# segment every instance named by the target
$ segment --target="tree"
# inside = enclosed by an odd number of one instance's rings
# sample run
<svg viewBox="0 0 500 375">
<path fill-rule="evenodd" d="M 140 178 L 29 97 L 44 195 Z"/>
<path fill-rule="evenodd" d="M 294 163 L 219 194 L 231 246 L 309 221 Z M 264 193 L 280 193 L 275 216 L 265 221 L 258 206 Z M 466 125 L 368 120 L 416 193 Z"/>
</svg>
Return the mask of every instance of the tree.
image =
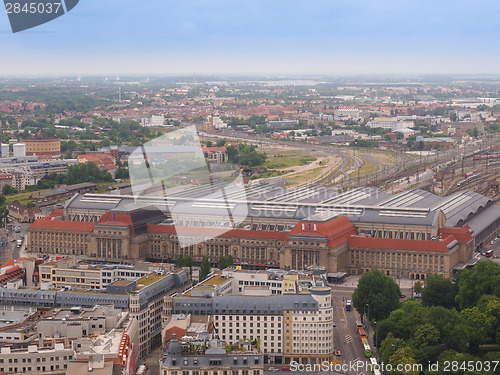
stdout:
<svg viewBox="0 0 500 375">
<path fill-rule="evenodd" d="M 416 281 L 413 286 L 413 290 L 414 294 L 417 294 L 421 296 L 423 290 L 423 286 L 421 281 Z"/>
<path fill-rule="evenodd" d="M 200 282 L 206 279 L 211 270 L 211 265 L 207 256 L 204 256 L 202 260 L 201 268 L 200 271 L 200 275 L 199 280 Z"/>
<path fill-rule="evenodd" d="M 478 307 L 474 307 L 472 308 L 468 308 L 461 311 L 460 315 L 463 320 L 465 325 L 465 329 L 467 336 L 467 340 L 471 348 L 476 348 L 485 341 L 494 324 L 494 318 L 483 313 L 479 311 Z"/>
<path fill-rule="evenodd" d="M 183 260 L 183 266 L 185 267 L 189 267 L 191 270 L 193 263 L 193 261 L 190 255 L 186 255 Z"/>
<path fill-rule="evenodd" d="M 256 166 L 263 165 L 266 160 L 267 156 L 263 153 L 259 153 L 256 151 L 254 146 L 247 146 L 240 147 L 239 154 L 238 163 L 241 165 L 246 165 L 251 167 Z"/>
<path fill-rule="evenodd" d="M 488 317 L 492 319 L 493 327 L 491 331 L 491 341 L 500 344 L 500 298 L 496 296 L 489 295 L 485 295 L 480 298 L 477 304 L 478 309 Z"/>
<path fill-rule="evenodd" d="M 226 147 L 226 153 L 228 157 L 229 162 L 235 164 L 239 163 L 238 162 L 238 150 L 235 146 L 231 145 L 230 145 Z"/>
<path fill-rule="evenodd" d="M 221 139 L 217 141 L 216 146 L 217 147 L 222 147 L 226 144 L 226 140 L 225 139 Z"/>
<path fill-rule="evenodd" d="M 0 194 L 0 206 L 3 206 L 4 202 L 5 204 L 6 198 L 3 194 Z"/>
<path fill-rule="evenodd" d="M 7 225 L 9 214 L 9 210 L 5 207 L 0 207 L 0 226 L 2 226 L 6 227 Z"/>
<path fill-rule="evenodd" d="M 429 323 L 425 323 L 418 326 L 413 335 L 413 341 L 416 346 L 420 348 L 428 346 L 433 345 L 439 342 L 440 337 L 440 333 L 438 329 L 433 325 Z"/>
<path fill-rule="evenodd" d="M 411 348 L 407 346 L 402 346 L 404 347 L 397 348 L 394 354 L 389 358 L 389 362 L 392 366 L 393 370 L 387 373 L 389 374 L 400 375 L 400 374 L 409 375 L 418 375 L 419 371 L 416 367 L 417 362 L 416 362 L 414 353 Z M 397 370 L 398 364 L 404 366 L 402 372 Z"/>
<path fill-rule="evenodd" d="M 400 288 L 395 281 L 378 270 L 373 270 L 364 274 L 359 280 L 358 285 L 353 294 L 353 305 L 359 312 L 363 312 L 369 307 L 370 316 L 376 320 L 381 320 L 387 318 L 391 312 L 399 307 L 399 301 L 401 294 Z"/>
<path fill-rule="evenodd" d="M 119 167 L 116 172 L 115 177 L 117 179 L 126 179 L 130 178 L 129 174 L 129 170 L 125 168 L 121 167 Z"/>
<path fill-rule="evenodd" d="M 18 190 L 10 185 L 4 185 L 2 189 L 2 193 L 5 197 L 5 195 L 17 194 L 18 192 Z"/>
<path fill-rule="evenodd" d="M 218 264 L 218 268 L 221 270 L 227 268 L 227 261 L 225 257 L 221 255 L 219 258 Z"/>
<path fill-rule="evenodd" d="M 387 363 L 389 362 L 389 358 L 395 353 L 396 348 L 399 348 L 405 345 L 405 341 L 399 338 L 394 337 L 393 333 L 389 333 L 386 338 L 382 342 L 380 348 L 380 362 Z"/>
<path fill-rule="evenodd" d="M 425 281 L 425 286 L 422 292 L 422 301 L 425 305 L 434 306 L 442 306 L 446 308 L 451 308 L 455 306 L 455 297 L 457 293 L 457 285 L 452 283 L 451 279 L 444 279 L 441 275 L 430 275 Z"/>
<path fill-rule="evenodd" d="M 459 272 L 457 276 L 459 290 L 455 300 L 461 309 L 472 307 L 476 304 L 482 295 L 494 295 L 500 298 L 500 265 L 497 263 L 483 260 L 477 263 L 475 267 L 472 270 L 464 269 Z"/>
<path fill-rule="evenodd" d="M 208 147 L 212 147 L 213 146 L 213 142 L 209 140 L 205 142 L 207 148 Z"/>
<path fill-rule="evenodd" d="M 476 368 L 467 369 L 467 365 L 470 361 L 471 363 L 475 363 L 481 359 L 466 353 L 459 353 L 454 350 L 446 350 L 439 355 L 438 361 L 438 365 L 434 371 L 425 371 L 424 373 L 427 375 L 485 375 L 489 374 L 493 375 L 494 371 L 488 372 L 483 369 L 482 367 L 481 371 L 475 371 Z M 455 362 L 458 366 L 452 368 L 451 364 Z"/>
<path fill-rule="evenodd" d="M 183 267 L 184 265 L 184 260 L 182 252 L 181 254 L 179 254 L 176 260 L 176 267 Z"/>
</svg>

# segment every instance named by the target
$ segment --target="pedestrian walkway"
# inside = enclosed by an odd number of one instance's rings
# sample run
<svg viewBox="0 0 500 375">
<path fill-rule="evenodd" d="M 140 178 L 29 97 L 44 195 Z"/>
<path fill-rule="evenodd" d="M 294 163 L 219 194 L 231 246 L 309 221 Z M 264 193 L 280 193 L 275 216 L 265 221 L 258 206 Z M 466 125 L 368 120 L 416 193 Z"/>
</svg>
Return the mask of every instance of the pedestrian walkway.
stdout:
<svg viewBox="0 0 500 375">
<path fill-rule="evenodd" d="M 349 287 L 356 288 L 358 284 L 359 280 L 362 275 L 349 275 L 345 280 L 343 283 L 339 283 L 331 284 L 333 289 L 335 289 L 335 287 Z M 416 280 L 412 280 L 408 278 L 405 277 L 397 279 L 393 278 L 395 282 L 399 285 L 401 289 L 410 289 L 414 286 L 413 285 Z"/>
</svg>

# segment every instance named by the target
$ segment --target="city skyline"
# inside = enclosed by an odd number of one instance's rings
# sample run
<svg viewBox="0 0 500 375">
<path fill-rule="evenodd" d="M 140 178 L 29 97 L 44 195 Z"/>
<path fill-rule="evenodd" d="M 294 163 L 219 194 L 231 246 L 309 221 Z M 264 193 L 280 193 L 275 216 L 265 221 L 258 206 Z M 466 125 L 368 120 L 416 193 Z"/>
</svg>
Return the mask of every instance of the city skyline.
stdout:
<svg viewBox="0 0 500 375">
<path fill-rule="evenodd" d="M 374 74 L 500 74 L 495 61 L 498 55 L 494 47 L 499 33 L 495 16 L 498 3 L 490 1 L 472 2 L 382 2 L 360 1 L 354 4 L 343 1 L 333 3 L 321 0 L 305 3 L 276 1 L 270 4 L 263 1 L 236 3 L 225 0 L 212 2 L 190 1 L 179 3 L 151 1 L 146 4 L 126 0 L 116 4 L 86 0 L 69 13 L 53 21 L 28 31 L 12 35 L 6 14 L 0 17 L 0 41 L 6 56 L 0 63 L 1 75 L 142 74 L 280 74 L 286 75 L 307 74 L 342 75 Z"/>
</svg>

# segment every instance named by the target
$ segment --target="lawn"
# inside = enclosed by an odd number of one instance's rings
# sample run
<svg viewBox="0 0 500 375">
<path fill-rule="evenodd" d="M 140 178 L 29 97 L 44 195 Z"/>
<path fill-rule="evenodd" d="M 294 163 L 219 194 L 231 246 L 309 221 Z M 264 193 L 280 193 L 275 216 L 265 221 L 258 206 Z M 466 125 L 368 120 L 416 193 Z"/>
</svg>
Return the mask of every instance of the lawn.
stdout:
<svg viewBox="0 0 500 375">
<path fill-rule="evenodd" d="M 264 167 L 271 169 L 282 169 L 290 167 L 307 165 L 317 160 L 317 159 L 306 154 L 279 154 L 268 158 L 264 164 Z"/>
</svg>

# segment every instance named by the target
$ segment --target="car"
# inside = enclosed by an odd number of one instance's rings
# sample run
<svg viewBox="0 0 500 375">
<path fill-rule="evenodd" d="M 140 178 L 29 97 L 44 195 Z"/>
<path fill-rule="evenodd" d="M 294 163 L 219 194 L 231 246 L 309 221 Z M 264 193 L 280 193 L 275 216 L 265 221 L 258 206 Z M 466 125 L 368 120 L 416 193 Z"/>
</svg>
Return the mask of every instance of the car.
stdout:
<svg viewBox="0 0 500 375">
<path fill-rule="evenodd" d="M 286 371 L 287 372 L 292 370 L 288 367 L 283 367 L 282 366 L 281 371 Z"/>
<path fill-rule="evenodd" d="M 336 327 L 336 323 L 334 321 L 333 323 L 333 327 Z"/>
<path fill-rule="evenodd" d="M 406 295 L 401 295 L 400 298 L 402 299 L 406 298 Z"/>
<path fill-rule="evenodd" d="M 341 356 L 342 355 L 340 351 L 338 349 L 335 353 L 336 356 Z"/>
<path fill-rule="evenodd" d="M 279 371 L 278 370 L 278 368 L 272 367 L 271 367 L 267 370 L 273 372 Z"/>
</svg>

